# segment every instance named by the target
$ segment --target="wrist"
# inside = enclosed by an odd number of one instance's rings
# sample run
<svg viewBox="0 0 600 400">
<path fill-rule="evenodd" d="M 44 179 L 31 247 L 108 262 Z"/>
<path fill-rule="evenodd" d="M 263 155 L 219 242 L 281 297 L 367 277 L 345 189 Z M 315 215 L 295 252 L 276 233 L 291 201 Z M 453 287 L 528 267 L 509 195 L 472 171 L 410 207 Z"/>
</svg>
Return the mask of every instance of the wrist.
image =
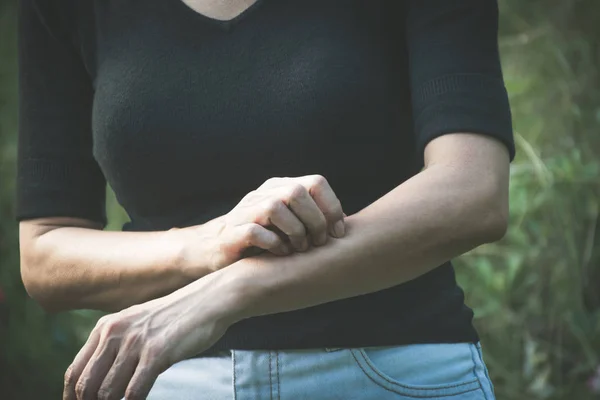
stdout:
<svg viewBox="0 0 600 400">
<path fill-rule="evenodd" d="M 240 260 L 215 274 L 215 277 L 221 275 L 220 283 L 213 286 L 220 292 L 228 294 L 227 301 L 223 302 L 226 306 L 224 311 L 227 319 L 237 322 L 249 318 L 261 315 L 257 312 L 259 303 L 269 297 L 270 289 L 274 288 L 272 280 L 268 279 L 260 278 L 256 272 L 267 263 L 278 257 L 266 254 Z M 277 262 L 282 262 L 278 258 Z"/>
<path fill-rule="evenodd" d="M 177 292 L 172 293 L 172 297 L 184 296 L 193 298 L 194 307 L 201 305 L 204 312 L 198 314 L 203 318 L 208 314 L 212 320 L 219 321 L 224 325 L 229 326 L 241 320 L 250 317 L 247 314 L 247 301 L 246 290 L 247 286 L 244 282 L 240 274 L 232 272 L 229 268 L 225 268 L 208 275 L 191 283 Z"/>
<path fill-rule="evenodd" d="M 218 269 L 215 259 L 216 249 L 215 238 L 210 238 L 206 233 L 205 225 L 182 228 L 173 228 L 165 232 L 165 240 L 170 248 L 172 256 L 170 264 L 170 268 L 174 270 L 186 279 L 189 283 L 215 271 Z"/>
<path fill-rule="evenodd" d="M 249 298 L 247 295 L 248 286 L 239 272 L 234 268 L 226 268 L 214 274 L 215 281 L 211 285 L 211 290 L 214 290 L 215 296 L 219 301 L 215 302 L 217 315 L 228 323 L 233 324 L 249 317 L 247 313 L 248 303 Z"/>
</svg>

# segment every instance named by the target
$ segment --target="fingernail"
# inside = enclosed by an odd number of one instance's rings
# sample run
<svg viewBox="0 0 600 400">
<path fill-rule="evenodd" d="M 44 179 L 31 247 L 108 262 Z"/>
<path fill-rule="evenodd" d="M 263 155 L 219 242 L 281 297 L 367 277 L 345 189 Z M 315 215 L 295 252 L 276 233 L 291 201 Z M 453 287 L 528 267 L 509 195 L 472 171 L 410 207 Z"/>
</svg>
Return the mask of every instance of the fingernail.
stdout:
<svg viewBox="0 0 600 400">
<path fill-rule="evenodd" d="M 340 238 L 344 236 L 345 232 L 345 225 L 343 221 L 341 220 L 339 221 L 337 221 L 334 226 L 334 230 L 336 237 Z"/>
<path fill-rule="evenodd" d="M 309 243 L 306 237 L 304 237 L 301 244 L 301 251 L 305 251 L 308 250 L 309 246 Z"/>
<path fill-rule="evenodd" d="M 283 253 L 286 254 L 286 255 L 291 253 L 292 251 L 292 249 L 290 245 L 286 244 L 282 244 L 281 246 L 280 244 L 280 248 Z"/>
<path fill-rule="evenodd" d="M 327 241 L 327 232 L 324 232 L 320 234 L 313 238 L 313 242 L 315 246 L 319 246 L 324 245 Z"/>
</svg>

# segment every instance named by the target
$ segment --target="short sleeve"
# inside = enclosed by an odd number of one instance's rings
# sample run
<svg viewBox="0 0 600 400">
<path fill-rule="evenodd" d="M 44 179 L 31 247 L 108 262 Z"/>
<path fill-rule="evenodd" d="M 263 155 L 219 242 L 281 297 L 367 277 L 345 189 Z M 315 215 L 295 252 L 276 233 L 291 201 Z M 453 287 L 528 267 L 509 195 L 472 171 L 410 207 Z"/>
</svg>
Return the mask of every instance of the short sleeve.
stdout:
<svg viewBox="0 0 600 400">
<path fill-rule="evenodd" d="M 510 107 L 501 69 L 498 46 L 498 0 L 408 0 L 406 28 L 414 125 L 419 155 L 422 161 L 424 149 L 429 141 L 444 134 L 461 132 L 485 134 L 496 138 L 505 144 L 512 162 L 515 155 L 515 150 Z"/>
<path fill-rule="evenodd" d="M 105 204 L 106 182 L 93 156 L 93 143 L 91 125 L 93 90 L 90 78 L 77 51 L 69 31 L 59 16 L 64 14 L 59 5 L 66 2 L 51 0 L 21 0 L 19 6 L 19 131 L 17 177 L 17 220 L 56 216 L 84 218 L 106 224 Z"/>
</svg>

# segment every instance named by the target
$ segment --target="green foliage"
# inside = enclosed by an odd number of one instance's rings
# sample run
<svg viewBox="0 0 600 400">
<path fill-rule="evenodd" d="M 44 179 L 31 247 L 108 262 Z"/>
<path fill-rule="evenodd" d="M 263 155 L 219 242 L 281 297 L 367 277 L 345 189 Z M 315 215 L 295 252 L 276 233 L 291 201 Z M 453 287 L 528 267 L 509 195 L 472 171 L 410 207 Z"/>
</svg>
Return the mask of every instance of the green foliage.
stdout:
<svg viewBox="0 0 600 400">
<path fill-rule="evenodd" d="M 476 310 L 476 320 L 498 398 L 504 400 L 573 399 L 582 400 L 595 398 L 586 383 L 600 363 L 600 137 L 597 133 L 600 121 L 600 26 L 594 18 L 600 11 L 598 0 L 542 1 L 501 0 L 501 48 L 506 81 L 514 116 L 518 155 L 511 169 L 511 218 L 509 231 L 502 241 L 476 249 L 457 260 L 457 273 L 467 295 L 467 301 Z M 1 398 L 18 399 L 60 398 L 63 374 L 99 314 L 87 311 L 47 315 L 27 297 L 19 276 L 17 227 L 13 220 L 14 166 L 16 154 L 16 113 L 15 0 L 0 0 L 0 365 Z M 126 215 L 109 192 L 109 229 L 118 229 Z"/>
<path fill-rule="evenodd" d="M 499 399 L 587 399 L 593 397 L 586 383 L 600 363 L 600 227 L 598 216 L 600 205 L 600 144 L 597 133 L 600 104 L 598 71 L 600 31 L 595 24 L 586 24 L 598 4 L 589 1 L 569 2 L 528 2 L 504 1 L 503 6 L 501 47 L 506 83 L 511 99 L 519 155 L 511 167 L 511 218 L 509 231 L 502 242 L 480 247 L 457 260 L 459 279 L 466 291 L 468 302 L 476 309 L 476 320 L 486 352 L 487 359 Z M 588 5 L 585 13 L 582 2 Z"/>
</svg>

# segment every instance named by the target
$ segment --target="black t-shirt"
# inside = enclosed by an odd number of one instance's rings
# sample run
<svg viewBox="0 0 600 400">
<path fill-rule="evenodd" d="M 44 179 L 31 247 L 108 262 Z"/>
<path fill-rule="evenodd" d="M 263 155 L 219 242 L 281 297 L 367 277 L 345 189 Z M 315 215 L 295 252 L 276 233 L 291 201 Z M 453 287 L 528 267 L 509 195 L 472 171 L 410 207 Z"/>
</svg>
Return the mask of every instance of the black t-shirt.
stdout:
<svg viewBox="0 0 600 400">
<path fill-rule="evenodd" d="M 20 125 L 18 169 L 18 220 L 54 216 L 81 217 L 105 223 L 105 188 L 108 181 L 131 218 L 126 230 L 151 231 L 198 224 L 228 212 L 242 197 L 272 176 L 325 175 L 348 214 L 356 213 L 422 169 L 424 146 L 435 137 L 452 132 L 471 132 L 493 136 L 506 144 L 512 160 L 514 149 L 510 112 L 499 61 L 497 41 L 497 0 L 259 0 L 234 21 L 221 22 L 202 16 L 178 0 L 20 0 Z M 364 346 L 430 342 L 477 341 L 470 309 L 464 305 L 463 291 L 456 284 L 450 261 L 422 277 L 387 290 L 296 311 L 248 319 L 232 326 L 216 347 L 246 349 Z"/>
</svg>

